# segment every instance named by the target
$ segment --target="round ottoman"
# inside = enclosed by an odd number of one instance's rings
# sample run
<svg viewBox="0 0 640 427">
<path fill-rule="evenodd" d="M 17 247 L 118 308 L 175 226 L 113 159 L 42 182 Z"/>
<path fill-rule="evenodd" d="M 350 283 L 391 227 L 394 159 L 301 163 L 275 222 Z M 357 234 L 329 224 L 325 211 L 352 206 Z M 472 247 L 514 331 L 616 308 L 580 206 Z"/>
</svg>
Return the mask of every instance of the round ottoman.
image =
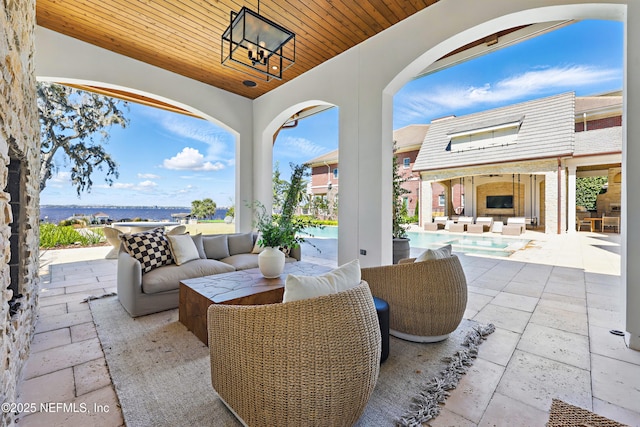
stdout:
<svg viewBox="0 0 640 427">
<path fill-rule="evenodd" d="M 382 340 L 381 363 L 385 361 L 388 357 L 389 353 L 389 304 L 385 300 L 375 297 L 374 296 L 374 301 L 380 326 Z"/>
</svg>

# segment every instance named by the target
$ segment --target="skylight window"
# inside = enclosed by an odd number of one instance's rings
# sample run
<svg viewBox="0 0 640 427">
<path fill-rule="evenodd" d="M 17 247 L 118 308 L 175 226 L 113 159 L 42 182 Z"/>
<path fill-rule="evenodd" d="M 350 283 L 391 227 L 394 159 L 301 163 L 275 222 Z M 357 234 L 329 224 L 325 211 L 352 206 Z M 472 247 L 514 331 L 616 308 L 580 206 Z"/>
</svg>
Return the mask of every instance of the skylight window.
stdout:
<svg viewBox="0 0 640 427">
<path fill-rule="evenodd" d="M 520 116 L 516 118 L 504 118 L 490 122 L 486 122 L 477 124 L 471 128 L 456 130 L 448 133 L 449 143 L 446 149 L 447 151 L 458 152 L 501 146 L 505 146 L 517 143 L 517 136 L 525 116 Z"/>
</svg>

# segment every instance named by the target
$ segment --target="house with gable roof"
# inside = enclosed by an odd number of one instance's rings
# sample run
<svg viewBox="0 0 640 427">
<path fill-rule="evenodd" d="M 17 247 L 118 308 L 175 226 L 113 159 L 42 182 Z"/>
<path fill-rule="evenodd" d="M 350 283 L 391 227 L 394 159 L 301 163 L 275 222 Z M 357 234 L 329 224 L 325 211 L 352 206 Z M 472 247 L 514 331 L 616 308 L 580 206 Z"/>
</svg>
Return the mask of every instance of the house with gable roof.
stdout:
<svg viewBox="0 0 640 427">
<path fill-rule="evenodd" d="M 619 215 L 621 179 L 622 145 L 622 97 L 619 93 L 587 97 L 577 97 L 570 92 L 459 117 L 453 116 L 431 122 L 413 168 L 421 176 L 421 200 L 432 200 L 434 194 L 444 188 L 446 201 L 450 202 L 454 198 L 450 191 L 451 183 L 459 183 L 463 189 L 464 216 L 492 216 L 494 220 L 506 222 L 508 217 L 525 217 L 530 226 L 549 233 L 571 232 L 576 230 L 576 193 L 575 180 L 577 176 L 604 175 L 609 177 L 608 196 L 599 197 L 597 215 Z M 429 211 L 430 204 L 424 204 L 420 217 L 421 225 L 431 221 L 434 213 Z M 459 214 L 448 202 L 445 214 L 451 216 Z"/>
<path fill-rule="evenodd" d="M 408 192 L 403 197 L 408 216 L 414 216 L 419 206 L 421 180 L 419 173 L 414 172 L 414 164 L 430 125 L 420 124 L 413 124 L 393 131 L 393 139 L 395 143 L 395 155 L 399 173 L 406 180 L 402 185 Z M 334 150 L 310 160 L 306 163 L 311 167 L 311 178 L 308 188 L 308 193 L 314 198 L 320 198 L 329 206 L 333 205 L 338 199 L 339 181 L 338 150 Z M 434 190 L 431 202 L 431 212 L 435 215 L 443 215 L 445 210 L 444 189 L 440 183 L 434 183 Z M 453 199 L 456 207 L 461 211 L 462 187 L 454 182 L 452 189 Z"/>
</svg>

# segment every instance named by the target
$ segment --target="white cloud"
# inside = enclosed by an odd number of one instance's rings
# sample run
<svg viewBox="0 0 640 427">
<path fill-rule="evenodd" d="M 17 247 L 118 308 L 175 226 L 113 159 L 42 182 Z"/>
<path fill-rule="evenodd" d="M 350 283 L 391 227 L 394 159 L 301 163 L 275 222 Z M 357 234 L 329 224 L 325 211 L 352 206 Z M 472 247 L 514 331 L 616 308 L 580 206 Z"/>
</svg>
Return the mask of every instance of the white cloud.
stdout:
<svg viewBox="0 0 640 427">
<path fill-rule="evenodd" d="M 149 173 L 138 173 L 137 176 L 140 179 L 161 179 L 161 177 L 157 175 Z"/>
<path fill-rule="evenodd" d="M 129 183 L 115 182 L 111 187 L 107 184 L 100 184 L 96 186 L 97 188 L 106 189 L 124 190 L 141 191 L 149 191 L 154 189 L 159 185 L 151 180 L 147 180 L 136 184 L 134 183 Z"/>
<path fill-rule="evenodd" d="M 141 182 L 138 185 L 139 188 L 144 189 L 152 189 L 158 186 L 158 184 L 152 181 L 148 180 Z"/>
<path fill-rule="evenodd" d="M 110 186 L 106 184 L 100 186 L 101 188 L 105 188 L 124 189 L 133 189 L 135 188 L 135 184 L 131 183 L 115 183 L 111 186 Z"/>
<path fill-rule="evenodd" d="M 296 155 L 315 156 L 325 153 L 325 152 L 330 151 L 324 147 L 317 144 L 305 138 L 297 137 L 285 137 L 281 142 L 285 149 L 289 150 Z"/>
<path fill-rule="evenodd" d="M 70 183 L 70 176 L 71 176 L 70 172 L 64 171 L 59 171 L 53 174 L 46 184 L 47 187 L 56 188 L 63 188 Z"/>
<path fill-rule="evenodd" d="M 433 118 L 474 106 L 480 106 L 504 104 L 529 97 L 566 90 L 567 91 L 584 86 L 619 79 L 621 74 L 620 70 L 600 68 L 584 65 L 571 65 L 560 67 L 543 67 L 506 78 L 493 83 L 486 83 L 480 86 L 460 86 L 453 85 L 440 86 L 428 91 L 418 92 L 413 92 L 407 95 L 400 94 L 394 103 L 398 106 L 394 114 L 398 120 L 407 123 L 420 119 Z"/>
<path fill-rule="evenodd" d="M 177 170 L 208 171 L 217 171 L 225 168 L 225 166 L 220 162 L 213 163 L 205 160 L 204 156 L 196 149 L 189 147 L 185 147 L 182 151 L 175 156 L 169 159 L 165 159 L 163 163 L 163 167 L 168 169 Z"/>
<path fill-rule="evenodd" d="M 191 185 L 187 185 L 185 188 L 178 190 L 178 194 L 185 194 L 192 193 L 196 188 L 195 186 Z"/>
<path fill-rule="evenodd" d="M 226 160 L 231 152 L 233 156 L 234 150 L 228 147 L 232 143 L 233 139 L 229 133 L 221 127 L 213 123 L 206 120 L 192 118 L 178 114 L 152 110 L 145 110 L 143 114 L 152 119 L 160 126 L 179 140 L 183 140 L 188 139 L 199 143 L 203 143 L 207 145 L 206 156 L 205 160 Z"/>
</svg>

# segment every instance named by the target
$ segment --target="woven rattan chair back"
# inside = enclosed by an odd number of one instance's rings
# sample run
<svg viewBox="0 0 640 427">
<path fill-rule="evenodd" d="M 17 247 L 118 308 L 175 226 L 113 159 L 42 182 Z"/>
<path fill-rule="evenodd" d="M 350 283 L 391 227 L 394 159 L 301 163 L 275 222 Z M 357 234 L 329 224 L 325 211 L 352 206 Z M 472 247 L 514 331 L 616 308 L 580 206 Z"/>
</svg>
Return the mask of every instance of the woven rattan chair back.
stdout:
<svg viewBox="0 0 640 427">
<path fill-rule="evenodd" d="M 322 426 L 353 425 L 360 417 L 373 391 L 378 377 L 381 349 L 381 335 L 372 295 L 365 281 L 354 288 L 332 295 L 278 304 L 252 306 L 212 305 L 208 310 L 208 327 L 212 385 L 227 406 L 248 426 L 296 426 L 307 425 Z"/>
<path fill-rule="evenodd" d="M 467 282 L 463 269 L 457 256 L 454 255 L 445 259 L 431 260 L 415 263 L 410 259 L 397 265 L 362 268 L 362 278 L 368 282 L 373 295 L 388 301 L 390 308 L 390 333 L 396 337 L 419 342 L 431 342 L 443 340 L 459 326 L 467 305 Z"/>
</svg>

